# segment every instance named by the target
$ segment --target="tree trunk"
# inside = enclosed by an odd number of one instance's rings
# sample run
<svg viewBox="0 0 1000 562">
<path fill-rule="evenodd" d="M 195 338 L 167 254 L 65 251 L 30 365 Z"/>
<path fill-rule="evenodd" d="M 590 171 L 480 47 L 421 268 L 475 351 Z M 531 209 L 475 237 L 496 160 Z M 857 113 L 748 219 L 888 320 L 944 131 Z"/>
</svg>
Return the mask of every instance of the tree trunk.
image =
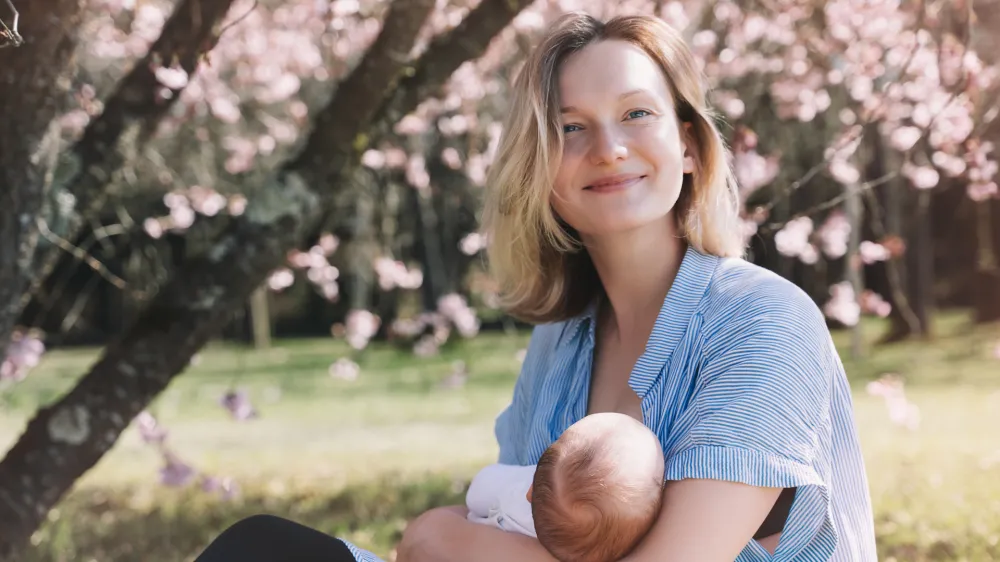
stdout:
<svg viewBox="0 0 1000 562">
<path fill-rule="evenodd" d="M 403 116 L 414 109 L 422 97 L 436 91 L 464 61 L 480 56 L 494 36 L 529 2 L 525 0 L 483 0 L 457 28 L 434 40 L 415 65 L 398 54 L 410 52 L 420 28 L 435 4 L 430 0 L 407 0 L 391 4 L 382 32 L 318 118 L 301 154 L 282 169 L 203 258 L 192 258 L 159 293 L 123 339 L 108 346 L 98 362 L 73 390 L 49 407 L 41 409 L 0 465 L 0 559 L 15 559 L 49 511 L 80 476 L 92 467 L 111 447 L 130 421 L 182 371 L 193 356 L 277 266 L 307 233 L 313 232 L 330 211 L 332 189 L 343 189 L 362 151 Z M 396 82 L 405 71 L 409 77 Z"/>
<path fill-rule="evenodd" d="M 933 282 L 934 244 L 930 222 L 929 207 L 932 194 L 927 190 L 922 190 L 917 195 L 917 208 L 913 228 L 913 238 L 908 254 L 912 268 L 912 290 L 913 298 L 911 302 L 915 313 L 919 321 L 919 335 L 924 338 L 929 338 L 931 334 L 931 316 L 933 309 Z"/>
<path fill-rule="evenodd" d="M 863 222 L 863 207 L 858 184 L 844 186 L 848 192 L 846 197 L 844 210 L 850 226 L 850 231 L 848 249 L 846 257 L 846 280 L 850 282 L 856 299 L 860 302 L 861 294 L 864 289 L 863 268 L 860 252 Z M 853 359 L 859 359 L 864 355 L 863 345 L 864 339 L 863 324 L 860 320 L 851 328 L 851 354 Z"/>
<path fill-rule="evenodd" d="M 433 196 L 429 188 L 424 191 L 414 189 L 413 195 L 419 216 L 421 251 L 424 274 L 423 297 L 425 310 L 430 311 L 436 310 L 438 299 L 446 293 L 445 265 L 441 250 L 440 225 L 434 205 Z"/>
<path fill-rule="evenodd" d="M 976 203 L 977 218 L 977 236 L 976 286 L 974 318 L 977 323 L 983 323 L 1000 321 L 1000 259 L 998 261 L 996 240 L 1000 237 L 1000 230 L 996 224 L 999 218 L 1000 201 L 990 199 Z"/>
<path fill-rule="evenodd" d="M 59 149 L 60 131 L 56 118 L 65 107 L 66 80 L 75 68 L 76 31 L 81 20 L 82 1 L 78 0 L 33 0 L 16 3 L 19 14 L 18 30 L 25 41 L 20 46 L 5 48 L 0 64 L 0 114 L 5 118 L 0 133 L 0 350 L 5 350 L 21 309 L 22 298 L 31 280 L 31 260 L 38 242 L 39 230 L 36 221 Z M 10 28 L 14 24 L 6 5 L 0 12 Z"/>
</svg>

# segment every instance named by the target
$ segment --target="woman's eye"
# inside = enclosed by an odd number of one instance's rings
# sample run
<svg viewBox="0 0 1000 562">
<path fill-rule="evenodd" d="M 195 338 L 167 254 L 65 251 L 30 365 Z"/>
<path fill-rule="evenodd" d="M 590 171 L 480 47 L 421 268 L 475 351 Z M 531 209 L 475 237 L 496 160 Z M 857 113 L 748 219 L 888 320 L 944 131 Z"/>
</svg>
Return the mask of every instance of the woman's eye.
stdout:
<svg viewBox="0 0 1000 562">
<path fill-rule="evenodd" d="M 564 133 L 569 133 L 579 129 L 579 126 L 575 125 L 564 125 L 563 130 Z"/>
<path fill-rule="evenodd" d="M 643 117 L 650 114 L 647 110 L 633 110 L 628 113 L 628 117 L 634 119 Z"/>
</svg>

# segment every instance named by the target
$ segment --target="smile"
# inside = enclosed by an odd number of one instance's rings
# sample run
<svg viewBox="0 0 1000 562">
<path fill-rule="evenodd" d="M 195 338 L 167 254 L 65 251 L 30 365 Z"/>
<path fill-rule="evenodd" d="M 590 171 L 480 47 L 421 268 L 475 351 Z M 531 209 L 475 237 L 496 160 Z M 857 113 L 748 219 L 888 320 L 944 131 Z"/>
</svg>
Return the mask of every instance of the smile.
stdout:
<svg viewBox="0 0 1000 562">
<path fill-rule="evenodd" d="M 647 176 L 630 174 L 624 175 L 625 174 L 605 178 L 585 187 L 584 190 L 600 193 L 610 193 L 623 190 L 629 188 L 642 180 Z"/>
</svg>

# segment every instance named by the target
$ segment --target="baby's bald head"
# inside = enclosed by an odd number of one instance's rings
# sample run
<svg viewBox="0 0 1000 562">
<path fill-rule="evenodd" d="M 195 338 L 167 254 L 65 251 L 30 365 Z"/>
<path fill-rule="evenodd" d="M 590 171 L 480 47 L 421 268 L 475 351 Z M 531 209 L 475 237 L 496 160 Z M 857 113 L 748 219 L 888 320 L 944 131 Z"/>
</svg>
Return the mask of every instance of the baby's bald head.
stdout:
<svg viewBox="0 0 1000 562">
<path fill-rule="evenodd" d="M 664 463 L 661 446 L 657 437 L 642 424 L 625 414 L 602 413 L 587 416 L 566 430 L 555 443 L 546 450 L 539 461 L 531 493 L 533 517 L 539 541 L 557 558 L 577 562 L 600 562 L 619 559 L 629 553 L 649 530 L 658 515 L 662 494 Z"/>
</svg>

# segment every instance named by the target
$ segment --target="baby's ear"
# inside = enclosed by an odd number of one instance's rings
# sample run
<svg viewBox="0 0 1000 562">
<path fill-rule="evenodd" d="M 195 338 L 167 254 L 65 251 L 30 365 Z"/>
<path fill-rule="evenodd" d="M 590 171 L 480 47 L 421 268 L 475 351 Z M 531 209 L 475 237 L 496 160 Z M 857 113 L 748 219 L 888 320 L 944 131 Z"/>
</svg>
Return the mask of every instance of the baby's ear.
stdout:
<svg viewBox="0 0 1000 562">
<path fill-rule="evenodd" d="M 533 485 L 530 485 L 528 489 L 526 494 L 526 498 L 529 503 L 533 502 L 532 501 L 532 497 Z"/>
</svg>

